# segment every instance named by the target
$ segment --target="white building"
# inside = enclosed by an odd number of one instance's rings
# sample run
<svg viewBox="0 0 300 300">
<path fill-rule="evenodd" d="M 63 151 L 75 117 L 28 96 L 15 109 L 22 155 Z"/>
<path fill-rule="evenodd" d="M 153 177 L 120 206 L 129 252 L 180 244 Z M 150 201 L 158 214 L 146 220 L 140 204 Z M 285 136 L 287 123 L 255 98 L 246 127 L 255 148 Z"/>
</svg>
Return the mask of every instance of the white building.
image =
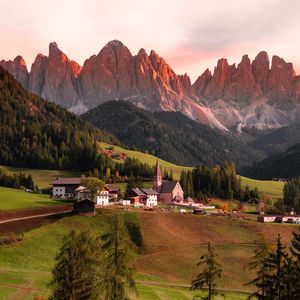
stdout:
<svg viewBox="0 0 300 300">
<path fill-rule="evenodd" d="M 92 200 L 94 199 L 90 199 L 90 192 L 87 188 L 83 186 L 79 186 L 75 191 L 75 197 L 77 201 L 88 200 L 94 201 Z M 96 204 L 95 202 L 96 206 L 105 206 L 109 205 L 109 193 L 107 190 L 97 191 Z"/>
<path fill-rule="evenodd" d="M 157 206 L 158 193 L 152 189 L 142 189 L 142 192 L 146 195 L 146 199 L 144 201 L 144 205 L 147 207 L 152 207 Z"/>
<path fill-rule="evenodd" d="M 97 196 L 96 205 L 101 206 L 105 206 L 109 205 L 109 192 L 107 190 L 103 190 L 99 192 L 98 191 Z"/>
</svg>

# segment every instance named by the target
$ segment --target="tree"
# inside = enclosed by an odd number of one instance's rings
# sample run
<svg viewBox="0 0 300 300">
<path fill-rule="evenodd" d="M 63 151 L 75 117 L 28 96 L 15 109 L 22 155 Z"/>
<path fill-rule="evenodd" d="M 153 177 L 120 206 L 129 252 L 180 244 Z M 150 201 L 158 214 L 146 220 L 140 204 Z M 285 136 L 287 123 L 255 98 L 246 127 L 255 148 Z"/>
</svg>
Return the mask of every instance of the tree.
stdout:
<svg viewBox="0 0 300 300">
<path fill-rule="evenodd" d="M 291 241 L 291 246 L 292 260 L 293 258 L 292 265 L 293 263 L 292 277 L 291 279 L 294 290 L 294 294 L 296 298 L 300 298 L 300 231 L 299 229 L 297 234 L 297 232 L 293 232 L 293 237 Z"/>
<path fill-rule="evenodd" d="M 257 277 L 251 281 L 246 284 L 249 285 L 254 285 L 257 287 L 257 291 L 256 291 L 247 298 L 252 300 L 252 298 L 259 299 L 267 299 L 267 291 L 270 286 L 270 275 L 271 277 L 269 260 L 270 258 L 270 247 L 267 243 L 263 235 L 260 235 L 258 240 L 256 242 L 257 244 L 254 255 L 251 260 L 249 264 L 249 269 L 252 270 L 257 269 Z"/>
<path fill-rule="evenodd" d="M 92 201 L 95 201 L 96 195 L 97 197 L 97 192 L 102 190 L 104 186 L 104 182 L 101 180 L 95 177 L 89 177 L 85 178 L 82 178 L 80 183 L 81 185 L 86 187 L 89 191 Z"/>
<path fill-rule="evenodd" d="M 195 299 L 198 298 L 205 300 L 210 300 L 214 298 L 218 293 L 216 290 L 216 282 L 221 276 L 222 271 L 221 266 L 215 259 L 216 255 L 213 248 L 209 242 L 208 247 L 208 252 L 200 257 L 200 261 L 197 264 L 197 266 L 201 266 L 202 268 L 201 272 L 197 276 L 192 282 L 191 290 L 197 290 L 202 289 L 206 287 L 208 289 L 208 293 L 206 297 L 196 296 Z"/>
<path fill-rule="evenodd" d="M 101 254 L 101 245 L 98 240 L 93 237 L 89 231 L 75 232 L 77 231 L 72 230 L 64 237 L 62 246 L 55 259 L 56 263 L 52 272 L 52 280 L 50 283 L 50 287 L 52 288 L 53 298 L 57 300 L 83 300 L 98 299 L 102 292 L 102 276 L 100 266 L 103 265 L 103 257 Z"/>
<path fill-rule="evenodd" d="M 135 267 L 133 263 L 134 255 L 134 246 L 126 228 L 123 220 L 119 214 L 116 214 L 107 233 L 102 235 L 101 238 L 103 242 L 102 250 L 104 251 L 106 258 L 106 269 L 104 282 L 105 288 L 105 299 L 110 300 L 123 300 L 127 299 L 128 290 L 135 292 L 137 295 L 137 290 L 134 279 Z"/>
<path fill-rule="evenodd" d="M 280 233 L 276 240 L 276 245 L 275 252 L 272 254 L 270 262 L 271 269 L 273 273 L 271 277 L 272 289 L 271 287 L 269 295 L 271 298 L 269 299 L 279 299 L 277 300 L 291 299 L 286 297 L 288 292 L 286 288 L 286 285 L 288 281 L 287 275 L 287 268 L 290 261 L 288 259 L 288 255 L 285 247 L 282 243 Z"/>
</svg>

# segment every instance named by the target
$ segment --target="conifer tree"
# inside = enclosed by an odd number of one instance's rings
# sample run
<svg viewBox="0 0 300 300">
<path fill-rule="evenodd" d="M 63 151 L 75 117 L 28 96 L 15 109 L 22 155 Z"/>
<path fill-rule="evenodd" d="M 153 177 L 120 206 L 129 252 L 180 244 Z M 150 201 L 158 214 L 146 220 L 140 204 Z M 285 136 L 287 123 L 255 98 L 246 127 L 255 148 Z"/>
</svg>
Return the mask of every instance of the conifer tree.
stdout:
<svg viewBox="0 0 300 300">
<path fill-rule="evenodd" d="M 257 277 L 251 281 L 246 284 L 249 285 L 254 285 L 257 287 L 257 291 L 256 291 L 247 298 L 252 300 L 252 298 L 261 300 L 264 299 L 271 299 L 267 297 L 268 289 L 271 285 L 270 278 L 271 274 L 270 261 L 271 250 L 265 239 L 263 235 L 260 235 L 258 240 L 256 241 L 257 245 L 255 251 L 255 253 L 251 260 L 249 264 L 249 270 L 257 270 Z"/>
<path fill-rule="evenodd" d="M 102 275 L 100 267 L 103 265 L 103 257 L 101 254 L 101 246 L 98 240 L 93 237 L 89 231 L 77 232 L 72 230 L 64 237 L 62 246 L 56 257 L 56 261 L 55 266 L 52 272 L 52 281 L 49 283 L 53 293 L 53 299 L 58 300 L 86 300 L 99 299 L 99 297 L 102 293 Z"/>
<path fill-rule="evenodd" d="M 293 237 L 291 241 L 291 250 L 292 256 L 293 262 L 292 260 L 293 267 L 291 279 L 293 286 L 294 293 L 295 297 L 299 298 L 300 300 L 300 231 L 299 229 L 297 234 L 297 232 L 293 232 Z"/>
<path fill-rule="evenodd" d="M 128 292 L 131 291 L 137 294 L 137 290 L 134 279 L 135 267 L 133 262 L 134 256 L 134 246 L 126 228 L 123 220 L 119 214 L 115 214 L 113 221 L 107 233 L 101 236 L 103 243 L 102 249 L 106 255 L 105 287 L 105 300 L 123 300 L 128 299 Z"/>
<path fill-rule="evenodd" d="M 201 256 L 200 260 L 197 264 L 198 267 L 201 267 L 201 272 L 197 276 L 192 282 L 191 290 L 200 290 L 204 288 L 208 288 L 208 295 L 203 297 L 199 296 L 195 296 L 194 299 L 198 299 L 209 300 L 213 299 L 215 296 L 219 294 L 216 289 L 216 283 L 219 278 L 221 278 L 222 269 L 220 264 L 216 262 L 216 255 L 213 248 L 209 242 L 208 249 L 207 253 Z"/>
</svg>

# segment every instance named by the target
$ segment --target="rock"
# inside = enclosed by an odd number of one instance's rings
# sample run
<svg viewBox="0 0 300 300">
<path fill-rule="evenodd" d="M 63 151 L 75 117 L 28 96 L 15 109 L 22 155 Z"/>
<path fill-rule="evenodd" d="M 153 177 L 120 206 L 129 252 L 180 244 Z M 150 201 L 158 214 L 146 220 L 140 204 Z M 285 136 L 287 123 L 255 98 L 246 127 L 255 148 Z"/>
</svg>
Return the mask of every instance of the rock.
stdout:
<svg viewBox="0 0 300 300">
<path fill-rule="evenodd" d="M 15 79 L 21 83 L 23 87 L 28 88 L 29 80 L 29 74 L 27 69 L 26 64 L 22 56 L 17 56 L 13 61 L 9 60 L 10 61 L 6 61 L 4 60 L 0 61 L 0 65 L 3 67 L 15 77 Z"/>
</svg>

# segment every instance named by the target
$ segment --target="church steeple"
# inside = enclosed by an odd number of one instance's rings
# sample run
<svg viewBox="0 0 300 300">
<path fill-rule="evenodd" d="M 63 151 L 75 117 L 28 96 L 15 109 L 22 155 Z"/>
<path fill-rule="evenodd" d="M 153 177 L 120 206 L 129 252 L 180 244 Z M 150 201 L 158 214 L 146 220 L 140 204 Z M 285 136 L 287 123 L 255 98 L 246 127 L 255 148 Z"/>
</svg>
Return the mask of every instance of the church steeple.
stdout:
<svg viewBox="0 0 300 300">
<path fill-rule="evenodd" d="M 153 181 L 153 189 L 159 193 L 161 189 L 162 183 L 162 175 L 160 165 L 158 160 L 157 159 L 155 170 L 155 175 Z"/>
</svg>

